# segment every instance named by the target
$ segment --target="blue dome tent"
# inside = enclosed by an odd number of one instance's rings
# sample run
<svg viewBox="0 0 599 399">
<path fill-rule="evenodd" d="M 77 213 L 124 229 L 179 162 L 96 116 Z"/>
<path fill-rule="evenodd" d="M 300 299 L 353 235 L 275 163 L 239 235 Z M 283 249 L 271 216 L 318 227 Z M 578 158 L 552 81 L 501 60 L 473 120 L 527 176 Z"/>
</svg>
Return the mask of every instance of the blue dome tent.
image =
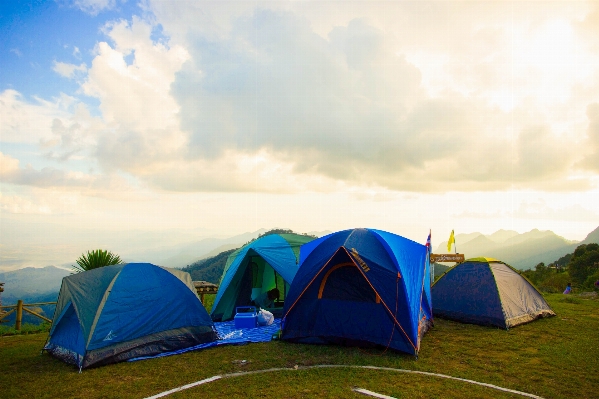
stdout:
<svg viewBox="0 0 599 399">
<path fill-rule="evenodd" d="M 228 257 L 220 282 L 218 292 L 213 305 L 211 314 L 213 321 L 225 321 L 233 319 L 236 307 L 249 305 L 251 300 L 274 288 L 279 288 L 279 302 L 284 302 L 291 283 L 298 269 L 300 246 L 315 239 L 310 236 L 288 233 L 283 234 L 270 234 L 257 239 L 247 244 L 235 251 Z M 280 316 L 275 309 L 271 309 L 275 315 Z"/>
<path fill-rule="evenodd" d="M 66 362 L 77 365 L 79 369 L 123 361 L 134 357 L 149 356 L 213 341 L 217 338 L 211 320 L 195 291 L 189 274 L 178 270 L 161 267 L 146 263 L 130 263 L 103 267 L 64 277 L 58 299 L 51 329 L 44 350 Z"/>
<path fill-rule="evenodd" d="M 434 305 L 433 309 L 436 316 L 466 323 L 493 326 L 505 329 L 543 317 L 554 316 L 555 314 L 537 289 L 515 269 L 501 261 L 490 258 L 479 257 L 466 260 L 450 269 L 433 284 L 431 291 Z"/>
<path fill-rule="evenodd" d="M 430 293 L 430 278 L 428 252 L 426 246 L 394 234 L 374 229 L 355 229 L 337 232 L 303 245 L 300 250 L 300 268 L 293 282 L 285 304 L 282 325 L 282 339 L 293 342 L 366 346 L 379 345 L 416 355 L 419 350 L 421 337 L 432 324 Z"/>
</svg>

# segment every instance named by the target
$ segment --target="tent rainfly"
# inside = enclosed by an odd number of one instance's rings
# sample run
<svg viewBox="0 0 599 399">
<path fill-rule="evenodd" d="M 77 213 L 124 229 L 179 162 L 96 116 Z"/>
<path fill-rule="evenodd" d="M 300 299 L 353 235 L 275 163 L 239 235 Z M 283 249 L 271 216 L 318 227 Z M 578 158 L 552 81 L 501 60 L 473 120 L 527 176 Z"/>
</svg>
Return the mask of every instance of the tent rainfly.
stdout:
<svg viewBox="0 0 599 399">
<path fill-rule="evenodd" d="M 494 326 L 506 329 L 541 318 L 556 315 L 536 288 L 515 269 L 505 263 L 495 259 L 480 257 L 466 260 L 450 269 L 435 282 L 431 289 L 433 304 L 433 311 L 436 316 L 466 323 Z"/>
<path fill-rule="evenodd" d="M 337 232 L 303 245 L 300 251 L 300 268 L 294 280 L 285 304 L 282 325 L 282 340 L 302 343 L 333 344 L 364 346 L 378 345 L 417 355 L 420 347 L 420 339 L 432 324 L 429 260 L 426 246 L 394 234 L 374 229 L 357 229 Z"/>
<path fill-rule="evenodd" d="M 279 303 L 284 302 L 291 283 L 298 269 L 299 249 L 301 245 L 314 240 L 310 236 L 294 234 L 270 234 L 253 241 L 233 252 L 228 258 L 219 285 L 219 289 L 212 308 L 211 316 L 214 321 L 226 321 L 234 318 L 236 306 L 246 306 L 260 295 L 274 288 L 279 288 Z M 272 309 L 276 316 L 276 311 Z"/>
<path fill-rule="evenodd" d="M 44 349 L 57 358 L 82 368 L 120 362 L 134 357 L 149 356 L 210 342 L 216 339 L 213 323 L 196 293 L 189 274 L 183 271 L 156 266 L 148 263 L 131 263 L 103 267 L 64 277 L 59 295 L 51 329 Z"/>
</svg>

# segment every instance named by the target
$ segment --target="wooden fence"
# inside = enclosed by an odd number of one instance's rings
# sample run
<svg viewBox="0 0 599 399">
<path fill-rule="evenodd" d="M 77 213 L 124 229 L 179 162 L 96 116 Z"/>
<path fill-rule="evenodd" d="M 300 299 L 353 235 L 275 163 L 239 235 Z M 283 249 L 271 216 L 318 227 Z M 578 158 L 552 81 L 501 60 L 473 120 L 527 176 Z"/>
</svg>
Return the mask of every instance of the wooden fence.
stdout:
<svg viewBox="0 0 599 399">
<path fill-rule="evenodd" d="M 197 292 L 200 297 L 202 304 L 204 304 L 204 295 L 207 294 L 216 294 L 218 291 L 218 286 L 212 283 L 210 283 L 206 281 L 193 281 L 194 286 Z"/>
<path fill-rule="evenodd" d="M 17 305 L 4 306 L 0 306 L 0 324 L 8 316 L 16 311 L 15 330 L 19 331 L 21 330 L 23 311 L 24 311 L 49 323 L 53 321 L 35 312 L 27 307 L 50 305 L 55 305 L 57 302 L 46 302 L 40 303 L 24 304 L 22 300 L 18 300 Z M 194 281 L 194 287 L 201 299 L 202 303 L 204 303 L 204 294 L 216 294 L 218 291 L 218 286 L 214 284 L 203 281 Z"/>
<path fill-rule="evenodd" d="M 19 331 L 21 330 L 23 311 L 24 311 L 45 321 L 49 323 L 53 321 L 35 312 L 27 307 L 39 306 L 50 305 L 55 305 L 57 302 L 44 302 L 40 303 L 24 304 L 22 300 L 18 300 L 17 305 L 4 306 L 0 306 L 0 322 L 12 313 L 16 312 L 15 330 Z"/>
</svg>

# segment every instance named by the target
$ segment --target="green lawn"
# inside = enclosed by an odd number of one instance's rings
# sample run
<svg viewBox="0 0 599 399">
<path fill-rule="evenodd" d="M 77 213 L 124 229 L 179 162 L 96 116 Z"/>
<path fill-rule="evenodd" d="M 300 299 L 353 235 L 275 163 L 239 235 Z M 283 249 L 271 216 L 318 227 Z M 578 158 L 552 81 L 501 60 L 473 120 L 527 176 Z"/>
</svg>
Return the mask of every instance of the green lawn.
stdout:
<svg viewBox="0 0 599 399">
<path fill-rule="evenodd" d="M 170 398 L 203 397 L 250 398 L 269 397 L 276 398 L 367 397 L 351 391 L 351 387 L 359 387 L 398 398 L 516 398 L 521 396 L 463 382 L 423 375 L 355 368 L 306 368 L 315 365 L 364 365 L 431 372 L 487 383 L 548 398 L 599 398 L 599 301 L 553 294 L 546 297 L 558 316 L 514 328 L 508 331 L 463 324 L 437 319 L 434 327 L 423 339 L 419 358 L 398 353 L 332 346 L 299 345 L 276 341 L 267 343 L 220 347 L 157 359 L 117 364 L 78 372 L 75 368 L 40 352 L 47 334 L 31 334 L 0 337 L 0 390 L 2 398 L 78 397 L 83 398 L 142 398 L 213 376 L 245 371 L 285 368 L 289 370 L 250 374 L 223 379 L 173 394 Z"/>
</svg>

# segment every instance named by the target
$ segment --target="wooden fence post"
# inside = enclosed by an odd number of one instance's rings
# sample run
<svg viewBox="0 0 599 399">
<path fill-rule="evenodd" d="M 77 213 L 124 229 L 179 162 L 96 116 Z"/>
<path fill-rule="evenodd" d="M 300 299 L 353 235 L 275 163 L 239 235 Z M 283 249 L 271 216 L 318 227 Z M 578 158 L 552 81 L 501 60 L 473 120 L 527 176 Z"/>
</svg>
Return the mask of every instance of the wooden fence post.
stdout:
<svg viewBox="0 0 599 399">
<path fill-rule="evenodd" d="M 21 329 L 22 320 L 23 308 L 23 300 L 18 300 L 17 305 L 17 310 L 15 326 L 15 330 L 20 331 Z"/>
</svg>

